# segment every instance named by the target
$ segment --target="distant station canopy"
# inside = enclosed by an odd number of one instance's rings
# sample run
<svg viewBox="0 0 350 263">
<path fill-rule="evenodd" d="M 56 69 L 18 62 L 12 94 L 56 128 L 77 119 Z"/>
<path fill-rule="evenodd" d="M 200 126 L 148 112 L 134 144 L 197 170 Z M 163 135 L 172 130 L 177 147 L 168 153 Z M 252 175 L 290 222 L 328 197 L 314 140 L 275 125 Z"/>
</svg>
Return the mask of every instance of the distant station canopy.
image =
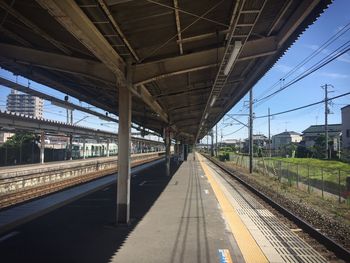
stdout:
<svg viewBox="0 0 350 263">
<path fill-rule="evenodd" d="M 15 73 L 55 89 L 112 113 L 118 114 L 118 99 L 120 87 L 127 87 L 132 95 L 132 122 L 160 133 L 170 127 L 174 137 L 187 143 L 192 143 L 201 138 L 219 121 L 221 117 L 237 103 L 277 60 L 309 25 L 313 23 L 331 1 L 311 0 L 282 1 L 278 0 L 243 0 L 239 1 L 227 0 L 156 0 L 17 0 L 0 0 L 0 66 Z"/>
</svg>

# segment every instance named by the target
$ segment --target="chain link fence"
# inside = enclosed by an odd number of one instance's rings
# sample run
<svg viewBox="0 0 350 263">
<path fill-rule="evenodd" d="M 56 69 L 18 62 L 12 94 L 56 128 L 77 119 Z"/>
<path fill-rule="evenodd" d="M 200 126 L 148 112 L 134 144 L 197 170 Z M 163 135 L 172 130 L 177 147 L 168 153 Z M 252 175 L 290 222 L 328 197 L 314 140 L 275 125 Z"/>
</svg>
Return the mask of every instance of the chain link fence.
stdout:
<svg viewBox="0 0 350 263">
<path fill-rule="evenodd" d="M 284 184 L 319 196 L 326 199 L 332 200 L 336 200 L 340 203 L 346 201 L 349 206 L 350 204 L 350 172 L 342 169 L 332 169 L 310 165 L 301 164 L 261 157 L 254 157 L 253 162 L 254 171 L 260 174 L 276 178 L 279 181 Z M 239 166 L 249 170 L 249 156 L 244 155 L 230 154 L 229 161 Z"/>
</svg>

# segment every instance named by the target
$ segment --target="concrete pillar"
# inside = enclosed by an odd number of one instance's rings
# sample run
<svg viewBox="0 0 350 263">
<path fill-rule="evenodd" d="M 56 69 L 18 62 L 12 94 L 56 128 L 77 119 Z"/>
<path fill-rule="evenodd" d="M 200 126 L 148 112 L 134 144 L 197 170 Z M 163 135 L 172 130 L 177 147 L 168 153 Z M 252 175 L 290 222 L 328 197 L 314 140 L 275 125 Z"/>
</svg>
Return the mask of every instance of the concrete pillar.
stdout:
<svg viewBox="0 0 350 263">
<path fill-rule="evenodd" d="M 41 132 L 40 141 L 40 163 L 42 164 L 44 163 L 45 151 L 45 132 L 43 131 Z"/>
<path fill-rule="evenodd" d="M 87 139 L 83 138 L 83 159 L 86 159 L 86 140 Z"/>
<path fill-rule="evenodd" d="M 171 143 L 170 136 L 169 132 L 166 132 L 165 137 L 166 154 L 165 159 L 166 157 L 166 175 L 169 176 L 170 174 L 170 149 Z"/>
<path fill-rule="evenodd" d="M 118 167 L 117 190 L 117 224 L 128 224 L 130 217 L 130 150 L 131 128 L 131 94 L 127 87 L 119 87 L 119 117 L 118 140 Z M 130 64 L 128 64 L 127 77 L 127 85 L 132 85 L 131 77 Z"/>
<path fill-rule="evenodd" d="M 106 154 L 106 156 L 109 157 L 109 138 L 107 141 Z"/>
<path fill-rule="evenodd" d="M 70 160 L 72 160 L 72 150 L 73 146 L 72 148 L 73 144 L 72 146 L 73 137 L 72 134 L 70 134 L 69 139 L 69 148 Z"/>
</svg>

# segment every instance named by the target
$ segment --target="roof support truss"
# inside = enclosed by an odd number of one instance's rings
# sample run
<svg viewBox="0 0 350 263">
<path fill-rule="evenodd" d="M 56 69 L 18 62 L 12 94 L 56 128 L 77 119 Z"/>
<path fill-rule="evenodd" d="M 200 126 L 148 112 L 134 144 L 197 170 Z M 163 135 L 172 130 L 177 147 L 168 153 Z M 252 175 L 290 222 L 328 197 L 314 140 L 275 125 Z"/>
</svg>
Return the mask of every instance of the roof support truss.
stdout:
<svg viewBox="0 0 350 263">
<path fill-rule="evenodd" d="M 119 55 L 108 42 L 101 33 L 80 8 L 75 1 L 63 0 L 58 1 L 50 0 L 37 0 L 37 2 L 51 14 L 55 19 L 84 45 L 100 60 L 116 75 L 117 86 L 126 86 L 125 74 L 125 63 Z M 131 86 L 127 86 L 129 88 L 133 95 L 138 97 L 153 110 L 155 111 L 164 122 L 168 122 L 167 115 L 160 105 L 152 98 L 152 96 L 144 86 L 140 86 L 137 90 Z"/>
</svg>

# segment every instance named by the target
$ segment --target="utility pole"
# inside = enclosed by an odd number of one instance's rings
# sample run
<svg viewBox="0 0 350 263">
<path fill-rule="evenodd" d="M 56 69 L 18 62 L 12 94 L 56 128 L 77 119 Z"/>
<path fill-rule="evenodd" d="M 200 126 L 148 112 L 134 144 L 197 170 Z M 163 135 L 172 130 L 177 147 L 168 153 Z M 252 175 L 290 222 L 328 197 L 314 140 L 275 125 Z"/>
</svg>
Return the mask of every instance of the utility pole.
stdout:
<svg viewBox="0 0 350 263">
<path fill-rule="evenodd" d="M 253 171 L 253 88 L 251 88 L 249 94 L 249 172 L 252 173 Z"/>
<path fill-rule="evenodd" d="M 320 87 L 325 89 L 325 101 L 324 99 L 325 106 L 325 139 L 326 145 L 325 154 L 326 152 L 325 158 L 328 159 L 329 159 L 329 152 L 328 135 L 328 116 L 329 112 L 328 103 L 328 96 L 329 90 L 328 92 L 328 87 L 333 87 L 332 85 L 326 84 L 323 86 Z"/>
<path fill-rule="evenodd" d="M 220 148 L 219 146 L 220 150 L 222 146 L 223 134 L 223 130 L 221 127 L 221 131 L 220 144 Z"/>
<path fill-rule="evenodd" d="M 269 146 L 268 144 L 269 154 L 270 159 L 271 157 L 271 143 L 270 128 L 270 108 L 268 108 L 268 140 Z"/>
<path fill-rule="evenodd" d="M 72 146 L 73 141 L 73 137 L 72 132 L 69 136 L 69 148 L 70 156 L 70 160 L 72 160 L 72 154 L 73 144 Z M 70 124 L 73 125 L 73 109 L 70 109 Z M 68 114 L 68 110 L 67 108 L 67 112 Z M 68 120 L 68 115 L 67 118 Z"/>
</svg>

